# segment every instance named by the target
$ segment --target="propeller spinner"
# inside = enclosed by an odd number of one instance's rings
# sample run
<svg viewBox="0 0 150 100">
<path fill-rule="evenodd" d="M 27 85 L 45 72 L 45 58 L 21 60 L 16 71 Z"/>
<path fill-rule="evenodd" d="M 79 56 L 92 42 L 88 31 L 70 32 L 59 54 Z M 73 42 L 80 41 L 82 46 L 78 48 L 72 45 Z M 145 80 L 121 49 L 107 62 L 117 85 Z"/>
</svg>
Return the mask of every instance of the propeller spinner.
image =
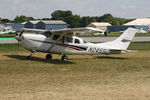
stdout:
<svg viewBox="0 0 150 100">
<path fill-rule="evenodd" d="M 14 37 L 18 42 L 18 48 L 19 46 L 19 42 L 21 41 L 21 37 L 24 32 L 24 30 L 21 31 L 18 31 L 16 32 L 16 36 Z M 20 32 L 20 35 L 19 33 Z"/>
</svg>

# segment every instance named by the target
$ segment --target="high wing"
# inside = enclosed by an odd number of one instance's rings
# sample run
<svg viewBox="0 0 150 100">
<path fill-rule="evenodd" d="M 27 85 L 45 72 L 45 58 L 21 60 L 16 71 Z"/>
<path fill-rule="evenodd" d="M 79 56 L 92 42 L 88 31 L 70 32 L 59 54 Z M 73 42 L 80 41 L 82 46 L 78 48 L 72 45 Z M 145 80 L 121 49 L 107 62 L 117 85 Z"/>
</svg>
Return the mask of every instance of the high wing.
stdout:
<svg viewBox="0 0 150 100">
<path fill-rule="evenodd" d="M 52 30 L 48 30 L 36 29 L 22 28 L 22 31 L 26 32 L 39 33 L 45 32 L 48 31 L 53 34 L 57 34 L 60 35 L 64 33 L 66 34 L 64 35 L 71 36 L 78 34 L 86 34 L 84 33 L 88 34 L 91 33 L 92 34 L 97 33 L 104 32 L 104 30 L 102 30 L 90 27 L 84 27 L 82 28 L 70 28 L 66 29 Z"/>
<path fill-rule="evenodd" d="M 70 36 L 78 34 L 86 34 L 84 33 L 88 34 L 91 33 L 92 34 L 102 32 L 104 32 L 104 30 L 102 30 L 90 27 L 85 27 L 81 28 L 73 28 L 65 29 L 55 30 L 51 30 L 51 33 L 56 34 L 60 34 L 65 33 L 65 34 Z"/>
<path fill-rule="evenodd" d="M 42 32 L 46 31 L 48 30 L 36 29 L 24 28 L 22 28 L 21 31 L 29 33 L 29 32 L 33 33 L 37 33 L 38 34 Z"/>
</svg>

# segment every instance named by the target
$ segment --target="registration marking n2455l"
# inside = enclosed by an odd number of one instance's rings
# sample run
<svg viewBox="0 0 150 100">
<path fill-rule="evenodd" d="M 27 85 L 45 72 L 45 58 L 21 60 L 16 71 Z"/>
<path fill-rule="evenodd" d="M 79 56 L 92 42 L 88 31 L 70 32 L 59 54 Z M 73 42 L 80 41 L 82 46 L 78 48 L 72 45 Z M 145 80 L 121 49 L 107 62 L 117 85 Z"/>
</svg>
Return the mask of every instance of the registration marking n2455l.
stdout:
<svg viewBox="0 0 150 100">
<path fill-rule="evenodd" d="M 108 54 L 109 53 L 109 49 L 99 48 L 94 47 L 90 47 L 88 50 L 88 52 L 92 53 L 101 54 Z"/>
</svg>

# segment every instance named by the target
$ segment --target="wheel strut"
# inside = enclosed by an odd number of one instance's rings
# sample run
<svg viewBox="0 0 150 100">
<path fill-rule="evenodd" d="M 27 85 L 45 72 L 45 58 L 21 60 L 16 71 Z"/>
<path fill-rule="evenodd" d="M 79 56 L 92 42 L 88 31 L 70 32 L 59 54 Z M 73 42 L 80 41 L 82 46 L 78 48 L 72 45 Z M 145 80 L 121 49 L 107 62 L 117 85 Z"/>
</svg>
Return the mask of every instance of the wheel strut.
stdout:
<svg viewBox="0 0 150 100">
<path fill-rule="evenodd" d="M 34 53 L 35 52 L 30 52 L 32 53 L 28 56 L 27 57 L 28 60 L 32 60 L 33 59 L 32 56 Z"/>
</svg>

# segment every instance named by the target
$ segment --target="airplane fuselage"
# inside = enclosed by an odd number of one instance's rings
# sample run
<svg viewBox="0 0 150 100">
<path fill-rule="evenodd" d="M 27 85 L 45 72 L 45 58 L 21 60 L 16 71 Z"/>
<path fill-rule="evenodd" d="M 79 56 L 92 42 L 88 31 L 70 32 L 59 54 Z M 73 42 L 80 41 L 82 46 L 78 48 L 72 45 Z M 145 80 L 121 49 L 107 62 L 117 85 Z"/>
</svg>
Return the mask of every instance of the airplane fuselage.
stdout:
<svg viewBox="0 0 150 100">
<path fill-rule="evenodd" d="M 24 48 L 31 51 L 32 52 L 42 52 L 54 54 L 70 55 L 79 54 L 108 54 L 113 53 L 108 47 L 104 47 L 98 44 L 95 44 L 86 42 L 82 39 L 75 36 L 72 37 L 72 41 L 70 42 L 65 41 L 67 40 L 61 41 L 60 41 L 53 46 L 49 51 L 49 49 L 53 44 L 56 41 L 51 38 L 53 37 L 47 37 L 43 35 L 37 34 L 23 34 L 21 37 L 21 43 Z M 115 52 L 118 53 L 122 53 L 120 52 Z M 79 41 L 76 41 L 77 40 Z"/>
<path fill-rule="evenodd" d="M 85 31 L 87 31 L 91 33 L 98 32 L 101 30 L 90 28 L 76 28 L 72 29 L 66 29 L 58 30 L 44 31 L 39 34 L 23 34 L 23 31 L 14 38 L 21 42 L 22 46 L 26 49 L 31 51 L 31 55 L 26 58 L 28 59 L 32 59 L 32 54 L 35 52 L 40 52 L 49 53 L 46 55 L 46 59 L 52 59 L 52 55 L 50 54 L 58 54 L 62 55 L 62 60 L 66 61 L 68 58 L 66 55 L 89 54 L 118 54 L 126 52 L 128 47 L 129 46 L 137 31 L 137 30 L 132 28 L 128 28 L 121 36 L 116 39 L 112 41 L 101 43 L 93 44 L 95 43 L 90 43 L 78 37 L 74 36 L 74 32 Z M 32 30 L 31 28 L 30 30 Z"/>
</svg>

